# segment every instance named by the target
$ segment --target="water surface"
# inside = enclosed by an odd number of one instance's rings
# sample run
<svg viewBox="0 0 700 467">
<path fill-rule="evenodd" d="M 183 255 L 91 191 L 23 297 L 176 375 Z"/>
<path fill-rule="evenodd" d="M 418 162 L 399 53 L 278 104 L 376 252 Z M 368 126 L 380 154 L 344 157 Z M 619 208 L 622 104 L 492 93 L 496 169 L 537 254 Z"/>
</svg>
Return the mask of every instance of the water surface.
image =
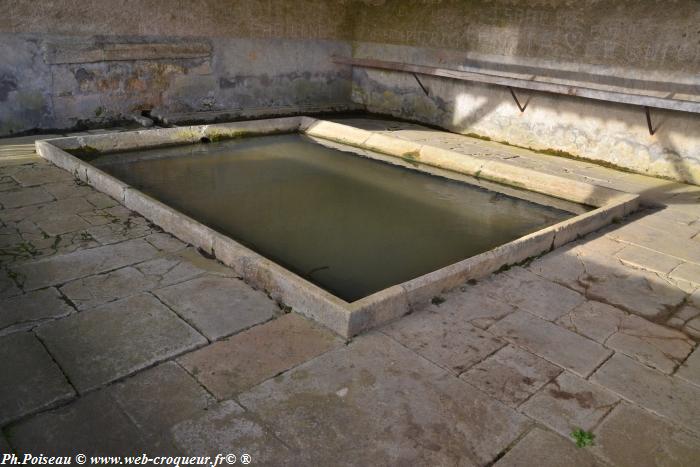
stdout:
<svg viewBox="0 0 700 467">
<path fill-rule="evenodd" d="M 157 199 L 237 241 L 347 301 L 353 301 L 389 286 L 403 282 L 485 251 L 567 218 L 574 214 L 466 184 L 414 171 L 322 146 L 299 134 L 267 136 L 107 155 L 93 161 L 96 166 Z"/>
</svg>

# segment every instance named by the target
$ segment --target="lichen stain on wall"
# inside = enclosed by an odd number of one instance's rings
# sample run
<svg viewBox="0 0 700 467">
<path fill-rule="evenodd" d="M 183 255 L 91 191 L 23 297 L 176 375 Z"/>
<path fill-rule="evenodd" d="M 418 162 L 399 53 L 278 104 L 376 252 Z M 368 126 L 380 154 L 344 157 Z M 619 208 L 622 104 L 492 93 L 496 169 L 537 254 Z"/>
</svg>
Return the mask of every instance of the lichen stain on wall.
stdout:
<svg viewBox="0 0 700 467">
<path fill-rule="evenodd" d="M 561 0 L 423 0 L 387 0 L 378 8 L 360 8 L 356 14 L 354 40 L 359 41 L 470 51 L 474 53 L 507 57 L 524 57 L 650 69 L 664 68 L 668 72 L 680 71 L 697 72 L 700 59 L 700 9 L 696 0 L 680 0 L 670 2 L 666 0 L 620 0 L 616 1 L 588 0 L 569 1 Z"/>
</svg>

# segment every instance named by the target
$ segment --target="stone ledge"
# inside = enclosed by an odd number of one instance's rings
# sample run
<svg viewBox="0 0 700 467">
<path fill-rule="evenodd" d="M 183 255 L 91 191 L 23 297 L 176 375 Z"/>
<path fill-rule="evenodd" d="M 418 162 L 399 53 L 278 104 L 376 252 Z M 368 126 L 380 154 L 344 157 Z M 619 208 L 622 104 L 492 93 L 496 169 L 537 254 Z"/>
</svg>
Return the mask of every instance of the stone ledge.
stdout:
<svg viewBox="0 0 700 467">
<path fill-rule="evenodd" d="M 204 42 L 172 43 L 128 43 L 124 42 L 112 43 L 70 43 L 50 42 L 45 44 L 45 60 L 47 64 L 64 64 L 89 63 L 107 61 L 121 61 L 167 59 L 177 59 L 207 57 L 211 56 L 211 44 Z"/>
</svg>

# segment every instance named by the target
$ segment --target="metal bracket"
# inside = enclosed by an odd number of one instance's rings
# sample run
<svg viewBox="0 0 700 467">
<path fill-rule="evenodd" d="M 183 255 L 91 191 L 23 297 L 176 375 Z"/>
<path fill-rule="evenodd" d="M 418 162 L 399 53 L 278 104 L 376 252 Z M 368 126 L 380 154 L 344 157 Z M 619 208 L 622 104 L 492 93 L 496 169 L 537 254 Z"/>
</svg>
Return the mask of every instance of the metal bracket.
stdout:
<svg viewBox="0 0 700 467">
<path fill-rule="evenodd" d="M 521 113 L 524 112 L 528 104 L 527 102 L 524 106 L 520 104 L 520 102 L 513 88 L 509 86 L 508 88 L 518 108 L 521 112 Z"/>
<path fill-rule="evenodd" d="M 412 74 L 426 96 L 429 96 L 429 92 L 428 90 L 423 84 L 418 77 L 416 73 L 412 73 Z"/>
<path fill-rule="evenodd" d="M 645 106 L 645 111 L 649 134 L 653 136 L 655 134 L 656 130 L 653 128 L 650 113 L 650 108 L 647 106 Z"/>
</svg>

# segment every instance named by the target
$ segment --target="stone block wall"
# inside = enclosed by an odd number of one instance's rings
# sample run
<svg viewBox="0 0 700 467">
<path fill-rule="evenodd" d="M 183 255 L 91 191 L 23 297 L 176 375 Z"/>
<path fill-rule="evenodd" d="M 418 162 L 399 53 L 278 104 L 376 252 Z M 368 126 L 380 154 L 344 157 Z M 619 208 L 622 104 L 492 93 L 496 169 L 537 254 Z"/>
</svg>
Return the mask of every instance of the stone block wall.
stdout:
<svg viewBox="0 0 700 467">
<path fill-rule="evenodd" d="M 452 69 L 464 69 L 576 85 L 700 100 L 700 1 L 694 0 L 298 0 L 103 0 L 35 2 L 27 0 L 4 1 L 0 20 L 0 136 L 37 129 L 70 128 L 86 123 L 100 125 L 145 111 L 180 113 L 223 110 L 234 116 L 340 110 L 356 104 L 378 113 L 389 114 L 520 146 L 601 161 L 642 173 L 700 183 L 700 115 L 651 109 L 655 135 L 648 132 L 643 108 L 539 92 L 517 92 L 527 109 L 520 113 L 507 88 L 440 78 L 422 77 L 428 96 L 410 74 L 356 68 L 332 63 L 332 56 L 370 58 Z"/>
<path fill-rule="evenodd" d="M 612 2 L 599 0 L 419 0 L 413 1 L 387 0 L 360 10 L 355 20 L 353 56 L 450 69 L 459 69 L 625 92 L 642 92 L 700 101 L 700 3 L 696 0 L 621 0 Z M 507 88 L 477 83 L 430 77 L 419 77 L 429 93 L 427 97 L 411 74 L 356 68 L 353 77 L 353 99 L 373 111 L 421 121 L 466 134 L 473 134 L 514 145 L 600 161 L 641 173 L 700 183 L 700 114 L 651 109 L 655 134 L 650 136 L 643 107 L 530 91 L 517 91 L 518 99 L 528 107 L 521 113 Z"/>
<path fill-rule="evenodd" d="M 36 129 L 66 129 L 86 124 L 101 125 L 147 111 L 181 113 L 224 110 L 242 114 L 254 112 L 273 114 L 337 109 L 350 105 L 351 73 L 349 68 L 332 64 L 331 55 L 349 56 L 351 51 L 344 7 L 341 3 L 316 0 L 298 2 L 285 0 L 243 1 L 206 0 L 186 1 L 89 0 L 78 3 L 66 0 L 51 2 L 22 1 L 6 2 L 0 22 L 0 136 Z"/>
</svg>

